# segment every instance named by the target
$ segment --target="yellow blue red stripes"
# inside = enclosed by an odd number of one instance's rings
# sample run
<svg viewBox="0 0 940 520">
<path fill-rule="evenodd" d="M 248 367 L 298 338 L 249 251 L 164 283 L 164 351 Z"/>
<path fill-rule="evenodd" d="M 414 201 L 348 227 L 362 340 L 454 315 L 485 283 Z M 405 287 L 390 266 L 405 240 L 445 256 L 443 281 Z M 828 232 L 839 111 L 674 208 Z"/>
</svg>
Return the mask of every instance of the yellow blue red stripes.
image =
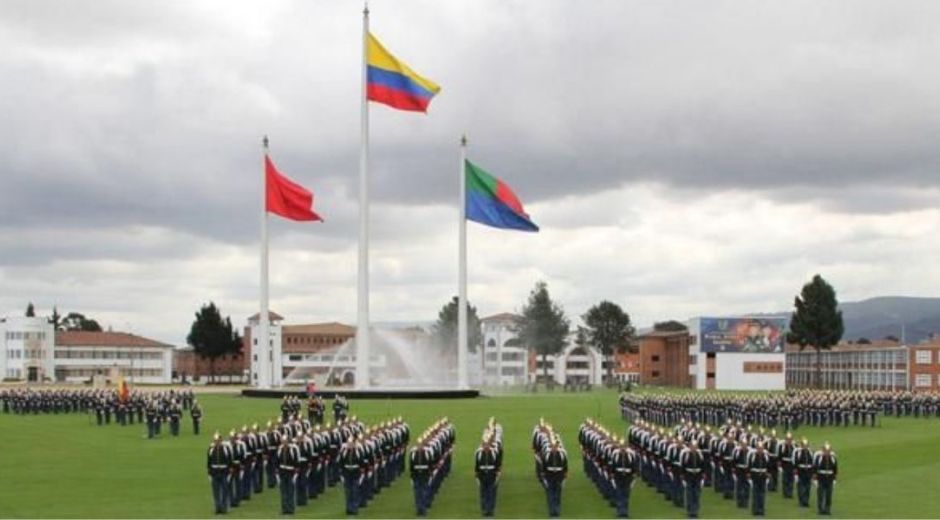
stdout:
<svg viewBox="0 0 940 520">
<path fill-rule="evenodd" d="M 426 112 L 428 106 L 431 100 L 440 90 L 440 86 L 418 74 L 394 56 L 370 33 L 368 37 L 367 56 L 367 98 L 402 110 Z"/>
</svg>

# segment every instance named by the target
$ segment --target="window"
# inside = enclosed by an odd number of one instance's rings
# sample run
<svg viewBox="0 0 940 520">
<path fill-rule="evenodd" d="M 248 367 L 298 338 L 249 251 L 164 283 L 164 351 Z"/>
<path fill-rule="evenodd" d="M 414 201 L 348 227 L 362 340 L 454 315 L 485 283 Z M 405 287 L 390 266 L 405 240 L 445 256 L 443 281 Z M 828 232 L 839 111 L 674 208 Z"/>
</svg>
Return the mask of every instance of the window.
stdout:
<svg viewBox="0 0 940 520">
<path fill-rule="evenodd" d="M 932 364 L 932 350 L 917 350 L 915 353 L 915 360 L 917 364 Z"/>
<path fill-rule="evenodd" d="M 692 345 L 696 345 L 697 343 L 697 336 L 695 335 L 690 335 L 689 338 L 689 344 Z"/>
<path fill-rule="evenodd" d="M 652 371 L 651 376 L 651 377 L 656 378 L 658 378 L 660 375 L 659 371 Z"/>
<path fill-rule="evenodd" d="M 689 358 L 689 365 L 696 365 L 697 363 L 697 355 L 690 355 Z"/>
<path fill-rule="evenodd" d="M 709 359 L 715 359 L 716 353 L 714 352 L 709 352 L 706 354 L 706 358 Z"/>
<path fill-rule="evenodd" d="M 715 378 L 715 372 L 707 372 L 706 377 L 709 378 Z"/>
<path fill-rule="evenodd" d="M 654 362 L 659 362 L 660 358 L 660 356 L 656 355 L 654 355 L 651 357 L 651 361 Z M 656 377 L 655 375 L 654 377 Z"/>
<path fill-rule="evenodd" d="M 915 386 L 920 387 L 931 387 L 931 374 L 917 374 L 915 378 Z"/>
<path fill-rule="evenodd" d="M 289 360 L 293 362 L 297 362 L 301 361 L 301 355 L 289 355 Z"/>
</svg>

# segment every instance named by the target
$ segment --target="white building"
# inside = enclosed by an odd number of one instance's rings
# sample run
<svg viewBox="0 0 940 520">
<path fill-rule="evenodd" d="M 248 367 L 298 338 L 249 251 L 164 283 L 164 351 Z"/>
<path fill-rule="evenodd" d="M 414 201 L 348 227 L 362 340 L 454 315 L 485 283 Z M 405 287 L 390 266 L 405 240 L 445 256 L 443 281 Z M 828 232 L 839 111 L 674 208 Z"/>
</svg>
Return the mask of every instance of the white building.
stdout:
<svg viewBox="0 0 940 520">
<path fill-rule="evenodd" d="M 122 377 L 131 383 L 160 384 L 167 384 L 171 382 L 173 365 L 173 346 L 129 333 L 119 332 L 59 331 L 55 333 L 54 373 L 56 381 L 79 383 L 87 382 L 97 375 L 105 377 L 115 383 L 114 379 Z"/>
<path fill-rule="evenodd" d="M 0 375 L 2 379 L 15 380 L 23 380 L 34 382 L 51 381 L 54 376 L 54 328 L 47 318 L 39 317 L 8 317 L 0 320 Z"/>
<path fill-rule="evenodd" d="M 786 320 L 781 318 L 762 317 L 712 318 L 701 317 L 690 320 L 688 324 L 690 338 L 689 353 L 689 374 L 697 389 L 741 390 L 783 390 L 786 386 L 786 359 L 785 348 Z"/>
<path fill-rule="evenodd" d="M 282 326 L 281 322 L 283 318 L 276 313 L 269 311 L 269 336 L 267 348 L 259 347 L 258 339 L 260 334 L 260 312 L 248 318 L 248 326 L 251 342 L 251 348 L 250 379 L 252 386 L 259 386 L 263 388 L 283 386 Z M 266 367 L 271 371 L 267 378 L 261 378 L 259 383 L 259 373 L 260 369 L 259 356 L 268 355 L 269 362 Z"/>
<path fill-rule="evenodd" d="M 528 350 L 520 344 L 515 330 L 516 324 L 520 317 L 510 313 L 503 313 L 481 319 L 481 323 L 483 330 L 483 350 L 482 377 L 484 384 L 492 386 L 526 384 L 529 380 Z"/>
<path fill-rule="evenodd" d="M 582 384 L 599 385 L 603 383 L 604 372 L 603 357 L 596 349 L 586 346 L 579 346 L 573 341 L 575 336 L 571 335 L 565 348 L 562 353 L 547 357 L 548 373 L 555 383 L 562 385 L 567 384 Z M 541 356 L 536 356 L 536 369 L 531 375 L 531 380 L 535 381 L 536 377 L 541 377 L 543 373 L 543 361 Z"/>
</svg>

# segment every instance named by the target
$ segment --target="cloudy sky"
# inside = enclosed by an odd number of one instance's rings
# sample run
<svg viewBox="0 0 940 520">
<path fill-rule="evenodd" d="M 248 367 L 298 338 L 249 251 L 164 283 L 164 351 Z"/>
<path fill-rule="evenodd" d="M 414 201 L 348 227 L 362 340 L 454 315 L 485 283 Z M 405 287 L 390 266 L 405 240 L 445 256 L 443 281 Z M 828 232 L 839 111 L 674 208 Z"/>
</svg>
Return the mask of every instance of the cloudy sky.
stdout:
<svg viewBox="0 0 940 520">
<path fill-rule="evenodd" d="M 376 321 L 429 320 L 456 290 L 457 142 L 467 132 L 471 159 L 511 184 L 543 231 L 534 235 L 469 225 L 470 299 L 485 314 L 517 310 L 540 278 L 573 317 L 603 298 L 621 303 L 639 325 L 697 315 L 788 309 L 798 288 L 817 271 L 831 281 L 845 301 L 880 295 L 938 295 L 940 247 L 940 31 L 940 4 L 933 2 L 847 2 L 405 1 L 375 0 L 370 4 L 372 29 L 391 51 L 444 88 L 426 116 L 372 106 L 372 310 Z M 93 1 L 4 0 L 0 10 L 0 314 L 20 314 L 30 300 L 43 312 L 79 310 L 107 325 L 182 344 L 197 306 L 212 299 L 239 324 L 257 309 L 261 135 L 270 134 L 273 157 L 282 171 L 314 190 L 323 225 L 271 220 L 272 307 L 293 322 L 355 321 L 361 35 L 359 2 Z"/>
</svg>

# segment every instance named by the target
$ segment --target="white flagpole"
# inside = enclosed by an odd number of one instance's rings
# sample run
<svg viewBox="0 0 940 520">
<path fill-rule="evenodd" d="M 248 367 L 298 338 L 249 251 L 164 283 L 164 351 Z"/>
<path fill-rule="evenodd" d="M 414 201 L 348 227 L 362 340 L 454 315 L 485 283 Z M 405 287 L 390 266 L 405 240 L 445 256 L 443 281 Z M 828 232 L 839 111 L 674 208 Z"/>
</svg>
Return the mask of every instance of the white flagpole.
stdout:
<svg viewBox="0 0 940 520">
<path fill-rule="evenodd" d="M 460 194 L 459 207 L 459 258 L 458 281 L 459 290 L 458 297 L 458 346 L 457 353 L 458 387 L 464 389 L 468 387 L 468 338 L 467 295 L 467 256 L 466 215 L 466 186 L 465 169 L 467 140 L 465 134 L 461 139 L 460 151 L 459 177 Z"/>
<path fill-rule="evenodd" d="M 368 4 L 363 9 L 362 58 L 361 126 L 359 217 L 358 293 L 357 331 L 356 335 L 357 355 L 355 383 L 357 388 L 364 389 L 369 387 L 370 377 L 369 285 L 369 257 L 368 253 L 369 237 L 369 188 L 368 184 L 369 154 L 369 110 L 367 96 L 367 70 L 369 19 Z"/>
<path fill-rule="evenodd" d="M 261 274 L 260 293 L 259 336 L 256 340 L 257 348 L 253 349 L 258 355 L 257 375 L 258 373 L 257 387 L 265 389 L 271 387 L 271 379 L 270 358 L 271 354 L 269 334 L 269 291 L 268 246 L 268 220 L 266 208 L 267 182 L 266 162 L 268 155 L 268 139 L 265 135 L 263 139 L 264 157 L 262 172 L 261 208 L 261 253 L 260 264 Z"/>
</svg>

